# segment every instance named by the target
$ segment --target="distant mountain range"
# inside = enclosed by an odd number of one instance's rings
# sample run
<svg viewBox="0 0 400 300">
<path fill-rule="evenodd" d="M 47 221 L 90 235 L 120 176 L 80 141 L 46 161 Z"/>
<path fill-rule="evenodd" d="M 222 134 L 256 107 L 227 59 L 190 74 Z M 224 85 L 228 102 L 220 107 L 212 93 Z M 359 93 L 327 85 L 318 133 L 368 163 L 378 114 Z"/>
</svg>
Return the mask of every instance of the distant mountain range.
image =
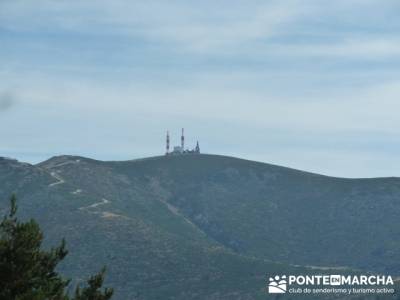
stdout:
<svg viewBox="0 0 400 300">
<path fill-rule="evenodd" d="M 21 218 L 36 218 L 46 234 L 46 246 L 55 245 L 65 236 L 70 253 L 61 267 L 62 272 L 79 281 L 107 264 L 108 270 L 106 284 L 115 287 L 115 299 L 275 299 L 266 293 L 266 279 L 271 274 L 288 274 L 370 272 L 400 276 L 400 178 L 348 179 L 329 177 L 272 165 L 223 156 L 201 154 L 197 155 L 164 156 L 128 161 L 105 162 L 76 156 L 58 156 L 36 165 L 0 158 L 0 211 L 3 215 L 8 207 L 8 199 L 11 193 L 17 194 Z M 314 299 L 309 295 L 303 299 Z"/>
</svg>

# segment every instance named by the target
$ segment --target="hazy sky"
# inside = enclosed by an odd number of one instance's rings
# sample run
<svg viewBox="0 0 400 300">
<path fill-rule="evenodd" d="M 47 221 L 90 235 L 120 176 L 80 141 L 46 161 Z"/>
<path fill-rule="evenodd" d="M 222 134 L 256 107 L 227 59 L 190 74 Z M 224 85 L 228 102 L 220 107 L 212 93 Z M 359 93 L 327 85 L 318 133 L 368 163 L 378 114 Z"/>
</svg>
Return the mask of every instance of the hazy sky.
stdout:
<svg viewBox="0 0 400 300">
<path fill-rule="evenodd" d="M 165 0 L 161 1 L 83 0 L 0 0 L 0 155 L 15 157 L 22 161 L 37 162 L 59 154 L 76 154 L 104 160 L 122 160 L 164 154 L 165 130 L 171 130 L 172 144 L 179 144 L 180 127 L 185 127 L 188 146 L 193 146 L 198 138 L 203 152 L 237 156 L 337 176 L 353 177 L 400 176 L 400 2 L 396 0 L 333 0 L 271 1 Z"/>
</svg>

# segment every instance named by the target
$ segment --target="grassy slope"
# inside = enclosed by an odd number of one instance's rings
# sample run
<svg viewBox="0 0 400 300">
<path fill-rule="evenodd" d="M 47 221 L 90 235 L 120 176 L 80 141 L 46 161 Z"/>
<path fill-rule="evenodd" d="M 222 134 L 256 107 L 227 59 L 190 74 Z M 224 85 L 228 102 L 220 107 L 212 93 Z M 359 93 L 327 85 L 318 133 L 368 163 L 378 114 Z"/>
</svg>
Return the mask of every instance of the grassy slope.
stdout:
<svg viewBox="0 0 400 300">
<path fill-rule="evenodd" d="M 236 251 L 247 255 L 305 265 L 323 265 L 348 266 L 370 270 L 400 274 L 400 227 L 397 219 L 400 214 L 400 178 L 364 179 L 345 179 L 322 176 L 271 165 L 212 155 L 193 156 L 160 158 L 128 162 L 119 162 L 106 164 L 115 172 L 122 174 L 131 180 L 140 180 L 140 186 L 156 186 L 167 192 L 163 194 L 167 201 L 178 208 L 181 212 L 209 235 L 226 246 Z"/>
<path fill-rule="evenodd" d="M 283 237 L 276 240 L 269 236 L 274 232 L 263 227 L 271 216 L 265 213 L 269 211 L 276 214 L 276 205 L 281 205 L 278 195 L 280 175 L 296 180 L 300 177 L 310 185 L 301 187 L 304 191 L 313 186 L 312 180 L 336 180 L 287 169 L 228 158 L 204 155 L 195 157 L 158 158 L 126 162 L 101 162 L 77 157 L 59 157 L 41 164 L 36 168 L 30 165 L 27 182 L 15 188 L 27 175 L 17 167 L 0 167 L 3 195 L 16 190 L 20 196 L 20 211 L 23 216 L 34 216 L 42 225 L 48 237 L 47 244 L 53 244 L 65 235 L 71 252 L 61 268 L 70 276 L 81 279 L 97 270 L 105 263 L 109 268 L 109 283 L 117 289 L 116 299 L 267 299 L 264 288 L 267 274 L 316 273 L 307 268 L 297 268 L 261 260 L 279 253 L 293 242 L 284 233 L 288 226 L 285 222 L 278 232 Z M 48 175 L 56 171 L 66 182 L 49 188 L 56 179 Z M 275 201 L 270 201 L 267 193 L 260 193 L 263 185 L 265 189 L 276 191 Z M 288 258 L 297 258 L 290 250 L 287 256 L 277 257 L 283 261 Z M 275 187 L 266 183 L 275 177 Z M 289 187 L 282 183 L 282 193 Z M 3 201 L 0 205 L 0 209 L 7 204 Z"/>
<path fill-rule="evenodd" d="M 61 270 L 79 282 L 92 273 L 96 271 L 104 264 L 108 266 L 108 284 L 116 288 L 116 299 L 265 299 L 265 281 L 266 271 L 272 274 L 283 273 L 304 273 L 304 269 L 267 262 L 234 254 L 209 238 L 178 214 L 174 213 L 163 203 L 149 199 L 146 194 L 132 192 L 129 203 L 124 205 L 126 195 L 112 190 L 112 186 L 116 184 L 116 190 L 121 188 L 125 179 L 117 176 L 108 176 L 109 169 L 90 161 L 79 164 L 79 173 L 74 170 L 78 165 L 70 164 L 48 169 L 48 173 L 29 165 L 22 166 L 16 163 L 4 165 L 0 169 L 3 195 L 15 192 L 19 195 L 20 216 L 24 218 L 33 217 L 39 221 L 47 237 L 46 246 L 57 244 L 63 236 L 67 239 L 70 253 L 62 265 Z M 48 175 L 54 171 L 66 182 L 53 186 L 48 186 L 60 180 Z M 5 210 L 8 202 L 2 197 L 0 207 Z M 88 187 L 80 193 L 75 193 L 78 187 Z M 69 175 L 74 175 L 77 186 Z M 102 200 L 105 196 L 109 199 L 106 203 Z M 90 192 L 92 184 L 94 192 Z"/>
</svg>

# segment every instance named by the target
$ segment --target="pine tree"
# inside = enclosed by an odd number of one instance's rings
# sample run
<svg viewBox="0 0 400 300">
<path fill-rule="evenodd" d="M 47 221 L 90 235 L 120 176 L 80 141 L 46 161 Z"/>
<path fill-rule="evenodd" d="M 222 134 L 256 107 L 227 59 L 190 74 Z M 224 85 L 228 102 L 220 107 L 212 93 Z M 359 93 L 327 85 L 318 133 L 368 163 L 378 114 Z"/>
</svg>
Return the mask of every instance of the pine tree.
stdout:
<svg viewBox="0 0 400 300">
<path fill-rule="evenodd" d="M 104 267 L 101 272 L 91 277 L 88 281 L 88 286 L 86 287 L 81 290 L 78 286 L 75 292 L 75 298 L 72 300 L 106 300 L 110 299 L 113 294 L 113 290 L 108 288 L 104 289 L 104 293 L 100 290 L 103 284 L 105 271 Z"/>
<path fill-rule="evenodd" d="M 55 271 L 57 264 L 64 259 L 67 254 L 65 239 L 59 246 L 46 251 L 41 249 L 43 239 L 43 235 L 37 222 L 32 219 L 26 222 L 19 221 L 16 216 L 17 210 L 16 198 L 14 194 L 11 198 L 11 206 L 9 214 L 4 217 L 0 224 L 0 299 L 5 300 L 69 300 L 70 298 L 65 291 L 71 280 L 66 280 Z M 101 288 L 104 278 L 105 268 L 99 274 L 95 275 L 88 280 L 88 286 L 82 289 L 77 287 L 75 295 L 71 300 L 107 300 L 111 298 L 113 293 L 113 289 L 106 289 L 102 293 Z"/>
</svg>

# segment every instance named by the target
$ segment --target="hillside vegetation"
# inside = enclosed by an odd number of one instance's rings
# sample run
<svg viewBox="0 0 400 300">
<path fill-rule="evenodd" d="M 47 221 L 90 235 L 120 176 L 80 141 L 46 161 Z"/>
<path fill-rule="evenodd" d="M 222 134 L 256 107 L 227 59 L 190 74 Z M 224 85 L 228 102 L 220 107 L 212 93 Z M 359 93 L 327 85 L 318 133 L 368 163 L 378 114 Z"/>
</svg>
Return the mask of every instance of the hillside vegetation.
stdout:
<svg viewBox="0 0 400 300">
<path fill-rule="evenodd" d="M 160 157 L 120 162 L 103 162 L 80 157 L 66 156 L 55 157 L 36 166 L 9 160 L 0 160 L 0 210 L 5 211 L 8 197 L 14 191 L 19 198 L 20 212 L 23 217 L 35 217 L 44 229 L 47 246 L 57 244 L 62 237 L 66 238 L 70 253 L 60 268 L 73 278 L 83 279 L 98 269 L 99 264 L 108 266 L 107 285 L 115 288 L 115 299 L 266 299 L 266 280 L 268 275 L 316 273 L 314 266 L 321 267 L 318 272 L 333 273 L 328 267 L 348 267 L 333 272 L 349 273 L 354 269 L 400 275 L 400 227 L 397 219 L 400 214 L 400 178 L 366 179 L 342 179 L 323 176 L 271 165 L 215 155 L 188 155 L 172 157 Z"/>
</svg>

